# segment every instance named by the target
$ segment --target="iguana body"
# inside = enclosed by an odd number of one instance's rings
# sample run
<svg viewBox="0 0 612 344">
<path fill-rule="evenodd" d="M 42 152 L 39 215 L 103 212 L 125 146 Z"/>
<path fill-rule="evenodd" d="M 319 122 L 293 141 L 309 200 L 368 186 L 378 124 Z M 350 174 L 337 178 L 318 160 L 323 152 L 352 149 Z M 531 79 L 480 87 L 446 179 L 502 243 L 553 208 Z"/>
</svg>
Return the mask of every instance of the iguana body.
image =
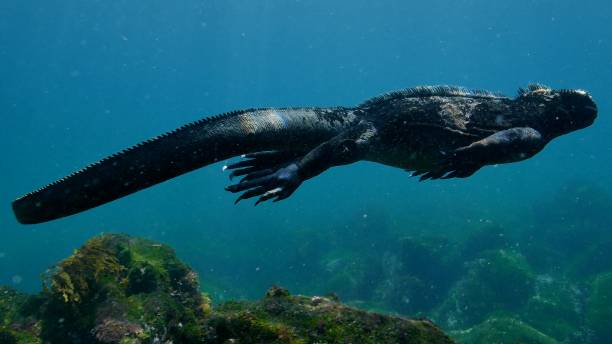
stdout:
<svg viewBox="0 0 612 344">
<path fill-rule="evenodd" d="M 241 182 L 227 187 L 227 191 L 244 192 L 237 200 L 259 196 L 258 203 L 270 199 L 279 200 L 289 197 L 302 182 L 317 175 L 331 167 L 366 160 L 409 170 L 425 179 L 468 177 L 485 165 L 524 160 L 536 154 L 554 137 L 591 125 L 597 114 L 596 105 L 585 91 L 555 91 L 539 85 L 533 85 L 513 99 L 492 93 L 445 86 L 412 88 L 379 96 L 356 107 L 264 109 L 238 111 L 197 121 L 113 155 L 14 201 L 13 208 L 20 223 L 39 223 L 81 212 L 201 167 L 240 155 L 248 159 L 228 166 L 234 176 L 243 176 Z"/>
</svg>

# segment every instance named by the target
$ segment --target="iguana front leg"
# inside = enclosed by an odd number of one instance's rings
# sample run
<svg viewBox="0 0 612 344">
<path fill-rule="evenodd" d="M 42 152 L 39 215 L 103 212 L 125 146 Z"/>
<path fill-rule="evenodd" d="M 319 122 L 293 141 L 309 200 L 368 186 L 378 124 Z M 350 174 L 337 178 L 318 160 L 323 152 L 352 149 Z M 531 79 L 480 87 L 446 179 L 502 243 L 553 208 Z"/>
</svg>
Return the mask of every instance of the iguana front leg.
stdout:
<svg viewBox="0 0 612 344">
<path fill-rule="evenodd" d="M 482 167 L 486 165 L 514 162 L 528 159 L 543 149 L 547 142 L 537 130 L 527 127 L 517 127 L 498 132 L 464 147 L 459 148 L 447 155 L 438 166 L 430 171 L 416 171 L 415 175 L 424 173 L 419 180 L 434 179 L 445 179 L 458 177 L 461 178 L 469 177 Z"/>
<path fill-rule="evenodd" d="M 248 166 L 248 172 L 239 183 L 228 186 L 226 190 L 234 193 L 245 191 L 236 201 L 261 196 L 255 204 L 274 198 L 274 202 L 288 198 L 303 182 L 318 175 L 331 167 L 348 164 L 361 160 L 366 154 L 371 142 L 376 136 L 376 130 L 371 123 L 363 121 L 323 143 L 301 157 L 291 158 L 279 167 L 278 159 L 273 158 L 283 156 L 282 152 L 261 152 L 248 155 L 252 159 L 244 163 L 240 162 L 227 167 L 231 169 Z M 240 170 L 236 170 L 233 175 L 245 175 Z"/>
</svg>

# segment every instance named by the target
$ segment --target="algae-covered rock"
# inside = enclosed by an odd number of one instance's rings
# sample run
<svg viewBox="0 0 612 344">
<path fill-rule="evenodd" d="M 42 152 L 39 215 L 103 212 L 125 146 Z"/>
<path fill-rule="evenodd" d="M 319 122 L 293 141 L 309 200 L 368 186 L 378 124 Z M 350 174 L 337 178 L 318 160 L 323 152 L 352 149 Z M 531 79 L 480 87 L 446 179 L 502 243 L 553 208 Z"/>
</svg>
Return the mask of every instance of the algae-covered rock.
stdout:
<svg viewBox="0 0 612 344">
<path fill-rule="evenodd" d="M 428 320 L 414 320 L 371 313 L 350 308 L 326 297 L 291 296 L 285 289 L 272 288 L 263 300 L 255 302 L 229 302 L 218 308 L 208 320 L 206 326 L 208 331 L 206 341 L 212 343 L 289 343 L 293 344 L 320 343 L 356 343 L 365 344 L 406 343 L 423 344 L 452 343 L 451 339 L 445 335 Z"/>
<path fill-rule="evenodd" d="M 418 237 L 405 237 L 399 240 L 397 254 L 384 254 L 382 259 L 383 273 L 379 278 L 372 299 L 384 307 L 403 314 L 424 314 L 439 303 L 461 270 L 461 266 L 456 257 L 454 247 L 446 237 L 434 236 L 427 237 L 422 236 Z"/>
<path fill-rule="evenodd" d="M 535 276 L 523 256 L 516 252 L 504 250 L 488 251 L 479 258 L 469 263 L 466 275 L 455 284 L 444 303 L 439 307 L 435 318 L 448 328 L 453 329 L 469 327 L 481 322 L 490 315 L 495 313 L 516 311 L 526 304 L 534 289 Z"/>
<path fill-rule="evenodd" d="M 166 340 L 183 343 L 197 342 L 201 338 L 202 322 L 207 304 L 201 294 L 196 274 L 187 266 L 178 260 L 171 248 L 151 241 L 120 235 L 105 235 L 91 239 L 71 256 L 57 265 L 47 277 L 43 294 L 47 299 L 42 312 L 42 338 L 51 343 L 79 342 L 96 343 L 117 343 L 129 340 L 136 343 Z"/>
<path fill-rule="evenodd" d="M 39 335 L 40 331 L 40 323 L 33 317 L 39 305 L 37 297 L 33 296 L 29 296 L 7 287 L 0 287 L 0 344 L 10 344 L 14 343 L 29 344 L 33 344 L 40 343 Z"/>
<path fill-rule="evenodd" d="M 407 237 L 400 239 L 399 246 L 400 244 L 399 258 L 402 265 L 401 274 L 414 276 L 435 286 L 440 290 L 444 290 L 455 278 L 461 269 L 455 254 L 455 248 L 448 238 L 441 236 L 433 237 Z"/>
<path fill-rule="evenodd" d="M 567 184 L 551 197 L 544 197 L 540 203 L 533 206 L 534 211 L 535 229 L 531 228 L 524 233 L 524 239 L 523 252 L 536 267 L 545 270 L 553 270 L 561 266 L 567 266 L 582 255 L 595 243 L 609 241 L 609 225 L 612 220 L 610 210 L 612 206 L 612 198 L 603 187 L 586 180 L 576 180 Z M 586 266 L 588 273 L 591 269 Z"/>
<path fill-rule="evenodd" d="M 335 292 L 344 300 L 357 300 L 370 299 L 377 281 L 382 278 L 380 257 L 368 257 L 360 256 L 350 252 L 340 250 L 334 251 L 324 257 L 320 263 L 321 268 L 325 272 L 319 275 L 322 287 L 318 288 L 324 293 L 329 292 Z"/>
<path fill-rule="evenodd" d="M 576 341 L 569 341 L 569 338 L 579 331 L 583 312 L 582 291 L 576 286 L 565 280 L 557 279 L 547 275 L 540 275 L 536 279 L 535 291 L 533 295 L 528 301 L 521 318 L 532 326 L 558 340 L 573 343 Z"/>
<path fill-rule="evenodd" d="M 595 241 L 586 249 L 574 255 L 577 257 L 571 261 L 567 269 L 569 274 L 570 275 L 580 279 L 596 276 L 598 274 L 612 270 L 612 240 L 608 239 L 605 241 Z"/>
<path fill-rule="evenodd" d="M 476 228 L 468 233 L 461 243 L 460 250 L 462 259 L 468 261 L 476 258 L 484 252 L 489 250 L 506 249 L 510 246 L 510 240 L 506 230 L 499 225 L 488 224 Z"/>
<path fill-rule="evenodd" d="M 440 291 L 436 289 L 436 285 L 432 284 L 417 277 L 398 275 L 384 280 L 378 285 L 375 291 L 375 299 L 377 303 L 387 308 L 399 313 L 416 315 L 423 314 L 433 306 L 440 299 Z"/>
<path fill-rule="evenodd" d="M 554 344 L 558 343 L 556 340 L 535 329 L 528 324 L 516 319 L 510 318 L 490 318 L 482 323 L 467 330 L 451 332 L 452 337 L 460 344 Z"/>
<path fill-rule="evenodd" d="M 384 343 L 453 343 L 450 339 L 430 322 L 425 320 L 413 320 L 364 312 L 340 304 L 337 298 L 292 296 L 284 288 L 271 288 L 263 300 L 256 302 L 229 302 L 213 310 L 210 300 L 201 293 L 196 274 L 178 259 L 170 247 L 150 241 L 121 235 L 103 235 L 90 240 L 70 257 L 60 263 L 47 274 L 42 294 L 28 296 L 7 288 L 0 289 L 0 344 L 71 343 L 116 343 L 120 344 L 175 343 Z"/>
<path fill-rule="evenodd" d="M 13 289 L 6 287 L 0 287 L 0 326 L 7 326 L 12 323 L 18 318 L 20 317 L 20 310 L 22 305 L 27 302 L 28 296 Z"/>
<path fill-rule="evenodd" d="M 595 343 L 612 343 L 612 272 L 601 274 L 597 276 L 593 283 L 592 291 L 587 304 L 587 326 L 594 331 Z"/>
</svg>

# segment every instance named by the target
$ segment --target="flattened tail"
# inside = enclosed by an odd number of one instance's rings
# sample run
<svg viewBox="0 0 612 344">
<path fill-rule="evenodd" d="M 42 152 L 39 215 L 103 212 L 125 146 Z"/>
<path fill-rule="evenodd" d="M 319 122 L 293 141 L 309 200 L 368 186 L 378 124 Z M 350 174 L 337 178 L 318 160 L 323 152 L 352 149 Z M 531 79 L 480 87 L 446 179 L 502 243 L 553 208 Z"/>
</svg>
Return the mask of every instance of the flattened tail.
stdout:
<svg viewBox="0 0 612 344">
<path fill-rule="evenodd" d="M 11 205 L 18 221 L 23 224 L 35 224 L 53 220 L 75 214 L 104 204 L 201 167 L 241 154 L 241 150 L 248 148 L 239 146 L 245 140 L 240 124 L 241 118 L 252 115 L 257 110 L 245 110 L 207 118 L 191 123 L 170 132 L 148 140 L 103 159 L 31 193 L 25 195 L 15 200 Z"/>
</svg>

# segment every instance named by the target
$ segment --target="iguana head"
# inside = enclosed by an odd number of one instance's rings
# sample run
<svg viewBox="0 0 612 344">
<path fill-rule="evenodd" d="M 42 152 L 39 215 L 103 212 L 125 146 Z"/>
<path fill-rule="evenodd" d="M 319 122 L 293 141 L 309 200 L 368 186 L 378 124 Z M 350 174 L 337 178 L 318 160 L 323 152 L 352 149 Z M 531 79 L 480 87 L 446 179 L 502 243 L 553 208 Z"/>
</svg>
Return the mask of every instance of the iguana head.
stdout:
<svg viewBox="0 0 612 344">
<path fill-rule="evenodd" d="M 526 89 L 520 89 L 518 100 L 524 103 L 525 107 L 538 117 L 539 129 L 548 135 L 554 137 L 588 127 L 593 123 L 597 116 L 597 107 L 591 96 L 586 91 L 580 90 L 554 90 L 541 85 L 531 85 Z"/>
</svg>

